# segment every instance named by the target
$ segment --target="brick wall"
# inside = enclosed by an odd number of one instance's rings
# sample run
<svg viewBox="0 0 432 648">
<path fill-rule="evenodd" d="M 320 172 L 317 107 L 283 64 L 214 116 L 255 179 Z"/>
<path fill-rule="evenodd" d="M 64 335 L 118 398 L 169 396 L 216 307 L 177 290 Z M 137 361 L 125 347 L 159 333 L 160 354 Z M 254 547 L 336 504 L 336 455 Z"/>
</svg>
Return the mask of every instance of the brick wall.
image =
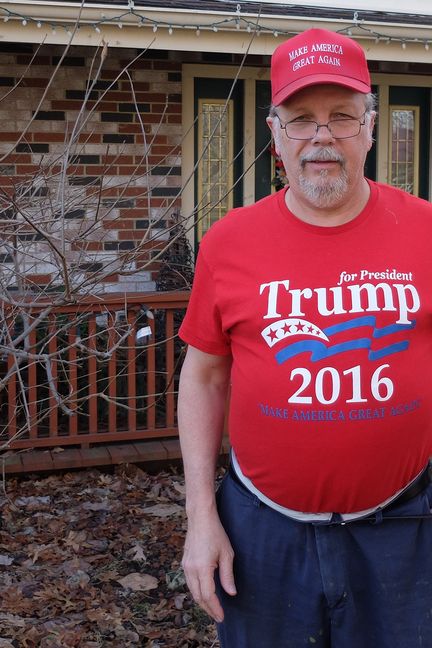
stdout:
<svg viewBox="0 0 432 648">
<path fill-rule="evenodd" d="M 139 291 L 154 289 L 158 252 L 168 237 L 169 217 L 180 204 L 178 195 L 181 185 L 181 62 L 172 60 L 167 52 L 150 52 L 130 65 L 138 51 L 132 50 L 108 49 L 100 73 L 96 74 L 100 61 L 93 48 L 72 47 L 56 72 L 63 48 L 43 45 L 37 52 L 34 45 L 0 43 L 0 221 L 3 233 L 0 242 L 0 281 L 3 288 L 44 285 L 55 287 L 69 282 L 78 291 Z"/>
</svg>

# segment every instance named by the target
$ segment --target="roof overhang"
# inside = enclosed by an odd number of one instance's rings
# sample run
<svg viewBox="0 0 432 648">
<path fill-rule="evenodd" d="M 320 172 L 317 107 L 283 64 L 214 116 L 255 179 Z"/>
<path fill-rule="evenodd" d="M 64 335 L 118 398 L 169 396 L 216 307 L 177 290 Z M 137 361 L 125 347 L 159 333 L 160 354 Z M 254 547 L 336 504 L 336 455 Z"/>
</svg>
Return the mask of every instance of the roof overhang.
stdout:
<svg viewBox="0 0 432 648">
<path fill-rule="evenodd" d="M 257 10 L 258 2 L 221 2 L 222 10 L 216 10 L 217 2 L 180 2 L 175 6 L 162 7 L 160 1 L 136 4 L 131 0 L 119 3 L 52 1 L 0 0 L 0 39 L 4 41 L 41 43 L 39 42 L 98 46 L 103 42 L 112 47 L 150 48 L 167 50 L 245 53 L 270 55 L 278 44 L 290 36 L 313 26 L 319 26 L 332 30 L 344 31 L 360 42 L 370 60 L 411 61 L 432 63 L 432 6 L 424 15 L 423 22 L 414 21 L 412 9 L 393 13 L 370 11 L 369 7 L 377 3 L 370 0 L 343 3 L 343 11 L 338 13 L 325 8 L 335 4 L 329 0 L 304 1 L 301 6 L 308 9 L 302 12 L 294 11 L 300 6 L 274 0 L 270 3 L 260 2 L 261 10 Z M 379 4 L 388 7 L 392 0 L 382 0 Z M 421 3 L 425 0 L 412 0 L 411 5 Z"/>
</svg>

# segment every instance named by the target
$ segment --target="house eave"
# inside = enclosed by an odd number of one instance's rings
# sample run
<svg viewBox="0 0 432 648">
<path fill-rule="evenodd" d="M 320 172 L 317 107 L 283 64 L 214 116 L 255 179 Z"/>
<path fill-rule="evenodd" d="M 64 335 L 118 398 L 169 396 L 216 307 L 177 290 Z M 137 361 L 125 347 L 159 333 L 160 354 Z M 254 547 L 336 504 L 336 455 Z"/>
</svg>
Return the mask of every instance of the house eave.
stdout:
<svg viewBox="0 0 432 648">
<path fill-rule="evenodd" d="M 285 4 L 283 12 L 259 15 L 256 11 L 245 11 L 243 1 L 241 12 L 237 11 L 234 4 L 231 11 L 178 9 L 128 4 L 87 3 L 83 6 L 78 2 L 11 0 L 2 0 L 0 6 L 1 40 L 17 42 L 41 42 L 66 44 L 72 40 L 73 44 L 96 46 L 103 42 L 112 47 L 150 48 L 167 50 L 245 53 L 270 55 L 278 44 L 291 35 L 311 27 L 311 16 L 289 14 Z M 365 48 L 369 60 L 382 60 L 432 62 L 432 41 L 430 52 L 427 38 L 431 37 L 432 16 L 425 16 L 425 24 L 364 19 L 361 12 L 353 12 L 351 17 L 335 18 L 333 12 L 318 12 L 312 23 L 334 31 L 349 33 Z M 81 29 L 73 31 L 78 17 Z M 23 26 L 23 17 L 27 24 Z M 7 22 L 2 22 L 7 17 Z"/>
</svg>

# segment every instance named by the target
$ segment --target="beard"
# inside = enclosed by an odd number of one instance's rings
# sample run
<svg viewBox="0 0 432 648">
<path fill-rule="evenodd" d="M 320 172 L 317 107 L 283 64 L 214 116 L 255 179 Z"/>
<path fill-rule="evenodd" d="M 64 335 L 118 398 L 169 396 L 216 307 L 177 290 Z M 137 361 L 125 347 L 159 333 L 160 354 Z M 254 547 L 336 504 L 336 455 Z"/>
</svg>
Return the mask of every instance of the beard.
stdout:
<svg viewBox="0 0 432 648">
<path fill-rule="evenodd" d="M 348 176 L 345 166 L 345 160 L 343 156 L 339 154 L 330 147 L 323 147 L 320 149 L 307 154 L 300 158 L 301 170 L 299 176 L 299 186 L 307 200 L 316 207 L 327 208 L 337 205 L 348 193 L 349 189 Z M 326 169 L 321 170 L 318 176 L 312 179 L 307 177 L 304 172 L 306 163 L 313 161 L 334 161 L 340 163 L 340 174 L 336 177 L 332 177 Z"/>
</svg>

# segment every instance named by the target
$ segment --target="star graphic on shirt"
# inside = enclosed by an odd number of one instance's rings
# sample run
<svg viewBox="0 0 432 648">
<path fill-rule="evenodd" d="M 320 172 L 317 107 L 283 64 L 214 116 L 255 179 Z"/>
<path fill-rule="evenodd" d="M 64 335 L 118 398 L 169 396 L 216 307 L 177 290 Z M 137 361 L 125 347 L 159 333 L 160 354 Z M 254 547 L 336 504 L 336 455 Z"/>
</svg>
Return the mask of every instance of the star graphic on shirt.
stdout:
<svg viewBox="0 0 432 648">
<path fill-rule="evenodd" d="M 268 334 L 268 335 L 272 341 L 277 338 L 277 332 L 272 329 L 271 328 Z"/>
<path fill-rule="evenodd" d="M 300 318 L 284 318 L 265 327 L 261 332 L 261 334 L 268 346 L 272 347 L 289 338 L 298 338 L 302 336 L 309 335 L 328 341 L 328 338 L 322 330 L 311 322 Z"/>
</svg>

